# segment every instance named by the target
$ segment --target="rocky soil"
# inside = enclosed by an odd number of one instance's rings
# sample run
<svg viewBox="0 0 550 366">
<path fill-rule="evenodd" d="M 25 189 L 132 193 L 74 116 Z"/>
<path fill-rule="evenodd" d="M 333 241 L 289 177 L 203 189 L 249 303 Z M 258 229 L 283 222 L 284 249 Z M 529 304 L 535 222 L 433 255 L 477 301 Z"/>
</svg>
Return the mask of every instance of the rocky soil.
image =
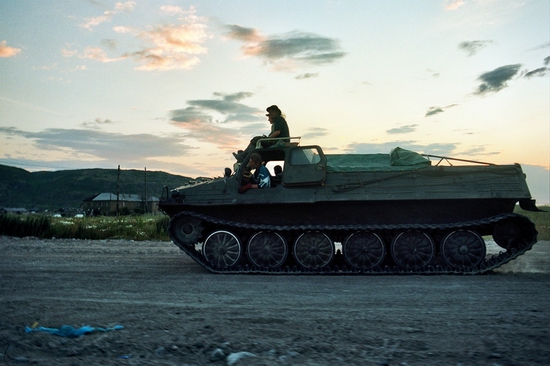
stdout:
<svg viewBox="0 0 550 366">
<path fill-rule="evenodd" d="M 214 275 L 204 271 L 170 242 L 136 242 L 124 240 L 90 241 L 0 237 L 0 358 L 7 364 L 72 365 L 525 365 L 550 365 L 550 242 L 537 242 L 532 251 L 488 275 L 474 276 L 295 276 Z M 42 331 L 40 327 L 59 328 L 64 325 L 93 327 L 95 331 L 75 338 L 59 336 Z M 96 328 L 111 328 L 121 325 L 122 329 L 103 331 Z M 489 243 L 490 250 L 499 250 Z M 34 329 L 27 333 L 25 327 Z"/>
</svg>

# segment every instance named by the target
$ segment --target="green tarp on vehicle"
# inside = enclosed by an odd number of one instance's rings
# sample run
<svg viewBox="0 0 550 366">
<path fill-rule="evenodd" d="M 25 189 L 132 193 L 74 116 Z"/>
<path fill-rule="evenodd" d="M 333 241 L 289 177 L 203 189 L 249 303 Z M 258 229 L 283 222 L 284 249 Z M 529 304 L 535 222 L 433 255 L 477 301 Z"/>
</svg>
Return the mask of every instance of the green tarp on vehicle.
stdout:
<svg viewBox="0 0 550 366">
<path fill-rule="evenodd" d="M 326 154 L 327 162 L 327 172 L 347 172 L 370 171 L 399 171 L 420 169 L 431 165 L 431 161 L 418 153 L 397 147 L 388 154 Z"/>
</svg>

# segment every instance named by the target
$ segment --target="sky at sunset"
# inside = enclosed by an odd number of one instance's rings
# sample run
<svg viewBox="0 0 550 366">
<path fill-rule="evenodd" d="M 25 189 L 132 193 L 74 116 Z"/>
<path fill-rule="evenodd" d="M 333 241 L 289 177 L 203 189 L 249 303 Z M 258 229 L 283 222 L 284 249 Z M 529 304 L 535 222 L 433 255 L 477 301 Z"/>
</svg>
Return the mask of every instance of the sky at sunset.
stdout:
<svg viewBox="0 0 550 366">
<path fill-rule="evenodd" d="M 519 162 L 525 170 L 531 191 L 538 203 L 550 203 L 550 0 L 419 0 L 369 1 L 365 0 L 213 1 L 0 0 L 0 163 L 32 171 L 98 168 L 144 169 L 188 176 L 219 176 L 235 162 L 231 152 L 244 148 L 251 137 L 270 132 L 264 108 L 276 103 L 286 116 L 292 136 L 302 136 L 302 145 L 321 145 L 326 153 L 388 153 L 397 146 L 423 153 L 503 164 Z"/>
</svg>

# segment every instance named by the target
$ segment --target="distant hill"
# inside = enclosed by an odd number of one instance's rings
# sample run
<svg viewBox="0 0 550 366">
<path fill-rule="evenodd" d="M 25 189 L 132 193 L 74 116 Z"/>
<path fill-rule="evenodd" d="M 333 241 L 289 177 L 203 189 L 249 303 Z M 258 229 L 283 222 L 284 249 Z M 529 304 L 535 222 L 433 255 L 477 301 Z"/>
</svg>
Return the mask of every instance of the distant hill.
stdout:
<svg viewBox="0 0 550 366">
<path fill-rule="evenodd" d="M 0 164 L 0 207 L 12 207 L 43 210 L 55 210 L 79 207 L 83 199 L 90 197 L 98 193 L 117 193 L 117 169 L 93 169 L 29 172 L 23 169 Z M 172 189 L 186 184 L 195 179 L 187 177 L 156 171 L 147 171 L 146 176 L 144 171 L 134 170 L 120 170 L 120 193 L 145 195 L 145 177 L 147 182 L 147 196 L 160 197 L 162 189 L 165 185 Z"/>
</svg>

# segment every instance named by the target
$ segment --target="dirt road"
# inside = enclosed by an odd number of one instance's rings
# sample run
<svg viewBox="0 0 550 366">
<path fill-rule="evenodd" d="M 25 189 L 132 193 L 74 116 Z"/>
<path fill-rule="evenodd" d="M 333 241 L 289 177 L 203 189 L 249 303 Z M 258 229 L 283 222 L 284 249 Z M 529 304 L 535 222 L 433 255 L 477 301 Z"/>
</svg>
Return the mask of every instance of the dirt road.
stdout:
<svg viewBox="0 0 550 366">
<path fill-rule="evenodd" d="M 45 365 L 407 365 L 550 365 L 550 242 L 540 242 L 527 254 L 492 274 L 479 276 L 288 276 L 216 275 L 204 271 L 170 242 L 54 240 L 23 239 L 0 237 L 0 349 L 5 363 L 23 363 Z M 75 338 L 58 336 L 38 330 L 40 326 L 58 328 L 63 325 L 111 328 L 120 325 L 125 328 L 105 332 L 97 331 Z M 34 332 L 25 333 L 25 326 L 34 327 Z"/>
</svg>

